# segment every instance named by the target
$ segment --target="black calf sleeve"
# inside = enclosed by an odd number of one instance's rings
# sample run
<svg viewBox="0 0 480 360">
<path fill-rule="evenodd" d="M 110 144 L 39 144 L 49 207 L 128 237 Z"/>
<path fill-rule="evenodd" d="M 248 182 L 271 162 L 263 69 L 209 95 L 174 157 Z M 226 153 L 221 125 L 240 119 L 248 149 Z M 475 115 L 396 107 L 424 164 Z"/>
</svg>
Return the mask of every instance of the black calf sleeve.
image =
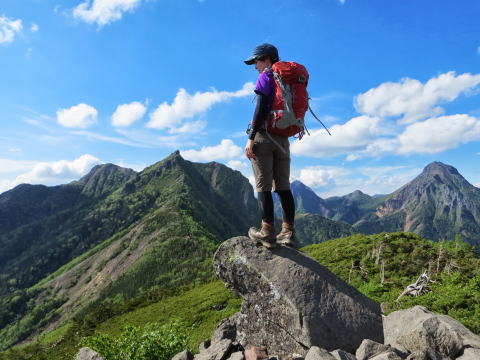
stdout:
<svg viewBox="0 0 480 360">
<path fill-rule="evenodd" d="M 272 194 L 269 190 L 264 192 L 259 192 L 258 195 L 258 199 L 261 211 L 262 211 L 262 220 L 269 223 L 273 223 L 274 221 L 274 211 Z"/>
<path fill-rule="evenodd" d="M 278 196 L 279 195 L 282 207 L 283 213 L 283 221 L 286 222 L 293 224 L 294 222 L 295 212 L 295 208 L 294 199 L 291 190 L 284 190 L 280 191 L 277 191 Z"/>
</svg>

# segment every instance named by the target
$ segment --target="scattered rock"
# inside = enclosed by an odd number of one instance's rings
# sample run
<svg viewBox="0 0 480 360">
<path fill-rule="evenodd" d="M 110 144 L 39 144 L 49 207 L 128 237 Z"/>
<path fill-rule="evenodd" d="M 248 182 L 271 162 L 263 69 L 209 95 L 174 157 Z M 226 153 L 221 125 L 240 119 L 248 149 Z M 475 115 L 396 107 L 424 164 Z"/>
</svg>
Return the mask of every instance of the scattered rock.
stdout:
<svg viewBox="0 0 480 360">
<path fill-rule="evenodd" d="M 234 341 L 236 340 L 236 319 L 238 315 L 236 314 L 229 318 L 222 320 L 221 322 L 213 334 L 211 340 L 212 343 L 219 342 L 220 340 L 227 339 Z"/>
<path fill-rule="evenodd" d="M 193 354 L 187 349 L 185 349 L 185 350 L 175 355 L 172 359 L 173 360 L 193 360 L 194 358 Z"/>
<path fill-rule="evenodd" d="M 245 360 L 268 360 L 269 358 L 267 348 L 264 346 L 253 346 L 251 345 L 246 347 L 244 354 L 245 356 Z"/>
<path fill-rule="evenodd" d="M 375 357 L 371 357 L 370 360 L 403 360 L 403 358 L 393 351 L 392 352 L 391 350 L 386 352 L 373 356 Z"/>
<path fill-rule="evenodd" d="M 209 344 L 211 345 L 202 351 L 193 358 L 196 360 L 226 360 L 230 356 L 232 348 L 232 340 L 228 339 L 223 339 L 218 342 Z"/>
<path fill-rule="evenodd" d="M 104 360 L 97 352 L 92 349 L 87 347 L 84 347 L 80 349 L 75 358 L 75 360 Z"/>
<path fill-rule="evenodd" d="M 316 346 L 312 346 L 309 350 L 306 355 L 305 360 L 335 360 L 335 357 L 332 355 L 326 350 L 318 347 Z"/>
<path fill-rule="evenodd" d="M 352 354 L 347 352 L 340 349 L 338 349 L 333 351 L 332 350 L 331 354 L 335 359 L 340 360 L 356 360 L 356 359 L 355 355 Z"/>
<path fill-rule="evenodd" d="M 456 359 L 458 360 L 479 360 L 480 358 L 480 349 L 472 348 L 465 348 L 462 355 L 461 356 Z"/>
<path fill-rule="evenodd" d="M 374 356 L 379 354 L 385 352 L 389 351 L 391 348 L 387 345 L 381 344 L 377 342 L 373 341 L 369 339 L 364 339 L 361 344 L 356 351 L 355 355 L 357 359 L 358 360 L 367 360 Z"/>
<path fill-rule="evenodd" d="M 424 351 L 430 358 L 446 358 L 455 359 L 457 355 L 461 352 L 464 346 L 469 346 L 475 348 L 480 348 L 480 337 L 474 334 L 457 321 L 446 315 L 438 315 L 421 306 L 416 306 L 410 309 L 397 311 L 390 314 L 384 318 L 384 331 L 385 343 L 399 349 L 414 353 L 420 354 Z"/>
<path fill-rule="evenodd" d="M 214 266 L 217 276 L 224 281 L 230 289 L 243 297 L 242 309 L 236 321 L 237 339 L 244 347 L 248 344 L 253 344 L 267 346 L 269 351 L 282 357 L 296 353 L 305 355 L 310 347 L 317 346 L 330 350 L 339 349 L 354 352 L 365 337 L 383 343 L 383 333 L 380 306 L 337 277 L 313 259 L 294 249 L 282 247 L 269 250 L 244 237 L 237 237 L 226 241 L 219 247 L 214 257 Z"/>
<path fill-rule="evenodd" d="M 233 353 L 232 353 L 228 360 L 245 360 L 245 359 L 244 355 L 242 351 L 238 351 Z"/>
</svg>

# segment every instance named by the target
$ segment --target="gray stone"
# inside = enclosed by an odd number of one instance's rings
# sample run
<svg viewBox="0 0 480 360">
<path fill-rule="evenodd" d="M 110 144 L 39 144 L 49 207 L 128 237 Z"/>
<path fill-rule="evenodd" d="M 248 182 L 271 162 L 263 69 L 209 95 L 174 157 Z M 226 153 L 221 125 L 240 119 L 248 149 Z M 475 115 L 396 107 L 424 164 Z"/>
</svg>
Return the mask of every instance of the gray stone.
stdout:
<svg viewBox="0 0 480 360">
<path fill-rule="evenodd" d="M 356 359 L 355 355 L 352 354 L 347 352 L 340 349 L 337 349 L 333 351 L 332 350 L 331 355 L 337 360 L 356 360 Z"/>
<path fill-rule="evenodd" d="M 225 282 L 230 289 L 243 297 L 242 309 L 237 319 L 237 340 L 244 346 L 248 344 L 257 344 L 267 346 L 270 352 L 281 357 L 288 356 L 294 353 L 305 355 L 310 347 L 317 346 L 330 350 L 341 348 L 351 352 L 355 351 L 365 337 L 383 343 L 383 330 L 379 304 L 368 298 L 337 277 L 313 259 L 294 249 L 285 247 L 279 247 L 269 250 L 245 237 L 236 237 L 222 243 L 214 255 L 214 266 L 217 276 Z"/>
<path fill-rule="evenodd" d="M 265 360 L 269 359 L 267 348 L 264 346 L 259 346 L 247 345 L 244 353 L 245 359 L 246 360 Z"/>
<path fill-rule="evenodd" d="M 322 348 L 316 347 L 318 346 L 314 346 L 310 348 L 305 357 L 305 360 L 335 360 L 335 357 L 332 355 L 326 350 Z"/>
<path fill-rule="evenodd" d="M 236 314 L 231 317 L 223 320 L 222 320 L 219 325 L 214 332 L 211 339 L 211 343 L 219 342 L 220 340 L 227 339 L 234 341 L 236 340 L 236 319 L 238 315 Z"/>
<path fill-rule="evenodd" d="M 242 351 L 239 351 L 232 353 L 228 359 L 229 360 L 243 360 L 245 359 L 244 355 Z"/>
<path fill-rule="evenodd" d="M 229 339 L 223 339 L 218 342 L 209 344 L 211 345 L 202 351 L 193 358 L 196 360 L 226 360 L 230 356 L 232 348 L 232 341 Z"/>
<path fill-rule="evenodd" d="M 211 341 L 212 340 L 208 339 L 204 341 L 199 344 L 199 351 L 200 353 L 206 350 L 210 346 L 211 342 Z"/>
<path fill-rule="evenodd" d="M 390 347 L 387 345 L 381 344 L 377 342 L 373 341 L 369 339 L 364 339 L 361 344 L 356 351 L 355 355 L 357 359 L 358 360 L 367 360 L 376 355 L 390 350 Z"/>
<path fill-rule="evenodd" d="M 175 355 L 172 359 L 173 360 L 193 360 L 194 357 L 192 353 L 187 349 L 185 349 L 185 350 Z"/>
<path fill-rule="evenodd" d="M 472 348 L 465 348 L 462 355 L 457 358 L 457 360 L 479 360 L 480 358 L 480 349 Z"/>
<path fill-rule="evenodd" d="M 82 347 L 76 355 L 75 360 L 104 360 L 98 353 L 90 348 L 86 347 Z"/>
<path fill-rule="evenodd" d="M 403 360 L 403 358 L 401 357 L 393 351 L 389 351 L 382 353 L 370 358 L 370 360 Z"/>
<path fill-rule="evenodd" d="M 464 346 L 470 346 L 476 348 L 480 348 L 480 338 L 457 321 L 446 315 L 438 315 L 421 306 L 416 306 L 410 309 L 397 311 L 390 314 L 384 318 L 384 331 L 385 343 L 401 350 L 413 353 L 419 353 L 426 352 L 429 357 L 434 358 L 455 358 L 461 351 Z"/>
</svg>

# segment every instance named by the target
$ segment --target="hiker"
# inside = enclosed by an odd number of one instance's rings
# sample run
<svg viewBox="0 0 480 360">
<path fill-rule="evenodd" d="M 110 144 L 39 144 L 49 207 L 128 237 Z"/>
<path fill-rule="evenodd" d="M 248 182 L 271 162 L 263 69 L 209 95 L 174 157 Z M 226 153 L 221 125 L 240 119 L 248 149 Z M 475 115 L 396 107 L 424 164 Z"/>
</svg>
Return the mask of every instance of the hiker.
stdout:
<svg viewBox="0 0 480 360">
<path fill-rule="evenodd" d="M 258 199 L 262 214 L 262 221 L 260 230 L 254 227 L 249 229 L 248 235 L 253 240 L 259 241 L 265 246 L 270 248 L 280 244 L 292 246 L 295 234 L 294 225 L 295 208 L 293 196 L 290 187 L 290 154 L 288 137 L 268 133 L 266 125 L 270 114 L 275 92 L 275 81 L 272 70 L 272 65 L 279 61 L 278 49 L 270 44 L 264 43 L 255 47 L 251 56 L 243 61 L 248 65 L 254 65 L 259 74 L 255 89 L 257 100 L 254 115 L 247 132 L 249 136 L 245 147 L 246 155 L 251 161 L 255 179 L 256 190 L 258 194 Z M 275 236 L 274 215 L 274 208 L 272 194 L 272 185 L 275 192 L 279 195 L 283 212 L 282 230 Z"/>
</svg>

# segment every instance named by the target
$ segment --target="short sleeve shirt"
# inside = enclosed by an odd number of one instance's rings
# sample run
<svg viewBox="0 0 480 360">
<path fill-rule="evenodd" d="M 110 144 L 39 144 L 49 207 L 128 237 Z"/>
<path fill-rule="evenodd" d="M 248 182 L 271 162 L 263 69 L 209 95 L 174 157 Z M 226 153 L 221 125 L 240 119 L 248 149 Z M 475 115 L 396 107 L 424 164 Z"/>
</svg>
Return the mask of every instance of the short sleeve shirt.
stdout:
<svg viewBox="0 0 480 360">
<path fill-rule="evenodd" d="M 272 71 L 267 69 L 268 70 L 266 70 L 260 74 L 257 80 L 254 92 L 258 94 L 260 93 L 267 96 L 269 99 L 269 106 L 271 106 L 273 102 L 275 85 L 275 82 Z"/>
</svg>

